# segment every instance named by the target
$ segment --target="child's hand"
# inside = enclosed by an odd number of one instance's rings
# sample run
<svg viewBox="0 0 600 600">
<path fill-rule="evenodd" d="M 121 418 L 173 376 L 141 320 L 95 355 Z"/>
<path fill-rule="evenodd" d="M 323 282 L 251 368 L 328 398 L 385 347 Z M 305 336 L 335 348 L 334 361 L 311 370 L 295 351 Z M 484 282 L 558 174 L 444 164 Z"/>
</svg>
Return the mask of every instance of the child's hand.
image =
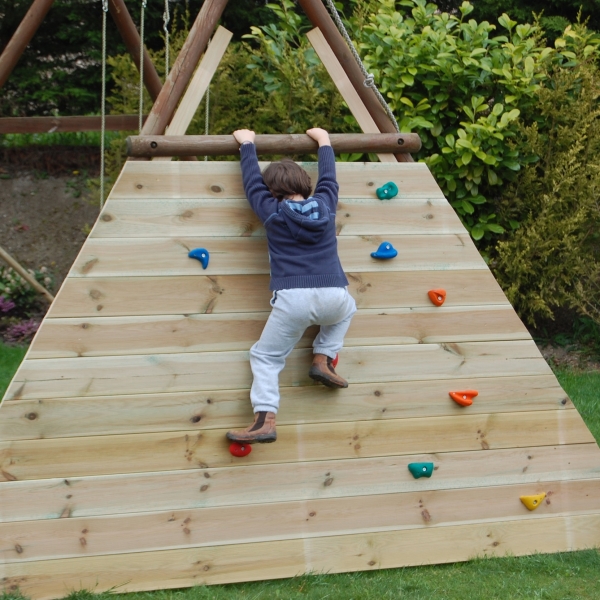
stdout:
<svg viewBox="0 0 600 600">
<path fill-rule="evenodd" d="M 247 129 L 240 129 L 242 130 L 237 130 L 232 133 L 238 143 L 241 145 L 245 142 L 249 142 L 254 143 L 255 141 L 255 132 Z"/>
<path fill-rule="evenodd" d="M 321 128 L 313 128 L 306 131 L 306 134 L 313 139 L 319 144 L 319 147 L 323 146 L 327 146 L 331 145 L 330 142 L 329 135 L 327 131 Z"/>
</svg>

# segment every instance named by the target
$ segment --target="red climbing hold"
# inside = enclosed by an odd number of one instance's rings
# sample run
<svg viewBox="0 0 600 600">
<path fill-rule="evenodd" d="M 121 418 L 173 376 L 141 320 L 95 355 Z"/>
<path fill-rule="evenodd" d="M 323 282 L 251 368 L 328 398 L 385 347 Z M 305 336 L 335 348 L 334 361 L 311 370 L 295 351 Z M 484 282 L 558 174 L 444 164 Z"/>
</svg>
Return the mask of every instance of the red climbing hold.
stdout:
<svg viewBox="0 0 600 600">
<path fill-rule="evenodd" d="M 331 364 L 333 368 L 336 368 L 339 360 L 339 354 L 336 353 L 336 355 L 335 359 L 332 360 Z"/>
<path fill-rule="evenodd" d="M 247 443 L 234 442 L 230 444 L 229 450 L 232 455 L 236 457 L 244 457 L 250 454 L 252 450 L 252 446 Z"/>
<path fill-rule="evenodd" d="M 428 295 L 432 303 L 437 306 L 441 306 L 445 302 L 446 296 L 446 291 L 443 289 L 433 289 L 428 292 Z"/>
<path fill-rule="evenodd" d="M 472 405 L 474 397 L 478 396 L 478 390 L 465 390 L 461 391 L 449 392 L 450 397 L 458 404 L 462 406 L 468 406 Z"/>
</svg>

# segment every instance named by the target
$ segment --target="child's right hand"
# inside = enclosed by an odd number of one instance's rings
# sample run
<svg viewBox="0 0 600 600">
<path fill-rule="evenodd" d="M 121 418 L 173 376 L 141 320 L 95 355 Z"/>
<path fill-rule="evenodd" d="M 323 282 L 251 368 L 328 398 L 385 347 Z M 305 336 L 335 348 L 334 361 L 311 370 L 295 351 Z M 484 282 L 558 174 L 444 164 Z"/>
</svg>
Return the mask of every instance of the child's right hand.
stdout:
<svg viewBox="0 0 600 600">
<path fill-rule="evenodd" d="M 321 128 L 313 128 L 306 131 L 306 134 L 313 139 L 319 144 L 319 147 L 329 145 L 331 145 L 329 135 L 327 131 Z"/>
<path fill-rule="evenodd" d="M 254 143 L 255 141 L 255 132 L 247 129 L 240 129 L 242 130 L 237 130 L 232 133 L 238 143 L 241 145 L 245 142 L 249 142 Z"/>
</svg>

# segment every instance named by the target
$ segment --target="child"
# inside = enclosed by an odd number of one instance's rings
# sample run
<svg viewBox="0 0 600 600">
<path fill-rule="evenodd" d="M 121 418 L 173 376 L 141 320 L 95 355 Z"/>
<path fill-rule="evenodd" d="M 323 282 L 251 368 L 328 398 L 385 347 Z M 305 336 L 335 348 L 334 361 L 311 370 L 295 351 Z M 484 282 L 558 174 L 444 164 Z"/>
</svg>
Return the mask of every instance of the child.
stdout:
<svg viewBox="0 0 600 600">
<path fill-rule="evenodd" d="M 338 258 L 335 220 L 338 186 L 335 173 L 335 159 L 327 131 L 316 127 L 305 132 L 319 144 L 318 158 L 319 176 L 314 196 L 311 196 L 311 181 L 306 171 L 289 159 L 271 163 L 261 176 L 254 143 L 254 131 L 239 130 L 232 133 L 240 145 L 242 175 L 247 200 L 266 228 L 271 271 L 272 311 L 259 340 L 250 350 L 250 361 L 254 379 L 250 395 L 255 417 L 254 422 L 245 429 L 227 432 L 228 440 L 248 443 L 263 443 L 276 441 L 275 419 L 279 404 L 279 374 L 285 365 L 285 360 L 310 325 L 321 325 L 320 331 L 313 343 L 313 362 L 308 375 L 313 379 L 331 388 L 346 388 L 349 384 L 336 373 L 331 363 L 342 346 L 344 337 L 357 306 L 347 290 L 348 283 Z"/>
</svg>

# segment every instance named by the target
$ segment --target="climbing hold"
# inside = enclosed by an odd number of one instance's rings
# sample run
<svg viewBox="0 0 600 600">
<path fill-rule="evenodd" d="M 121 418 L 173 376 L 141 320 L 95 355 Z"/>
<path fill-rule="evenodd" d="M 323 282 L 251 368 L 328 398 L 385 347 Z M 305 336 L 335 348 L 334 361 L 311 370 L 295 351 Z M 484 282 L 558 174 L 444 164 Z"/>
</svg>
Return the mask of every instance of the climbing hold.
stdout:
<svg viewBox="0 0 600 600">
<path fill-rule="evenodd" d="M 428 291 L 429 298 L 433 304 L 437 306 L 441 306 L 445 302 L 446 296 L 446 291 L 443 289 L 435 289 Z"/>
<path fill-rule="evenodd" d="M 399 192 L 397 185 L 393 182 L 388 182 L 381 187 L 376 190 L 377 197 L 381 200 L 386 200 L 394 198 Z"/>
<path fill-rule="evenodd" d="M 416 463 L 409 463 L 408 468 L 412 475 L 416 479 L 423 477 L 429 478 L 432 474 L 434 469 L 434 464 L 431 462 L 418 462 Z"/>
<path fill-rule="evenodd" d="M 331 364 L 333 368 L 336 368 L 339 360 L 339 354 L 336 353 L 336 357 L 332 360 Z"/>
<path fill-rule="evenodd" d="M 539 506 L 546 497 L 546 493 L 541 493 L 541 494 L 526 496 L 521 496 L 520 499 L 525 506 L 528 510 L 532 511 L 539 507 Z"/>
<path fill-rule="evenodd" d="M 234 442 L 229 446 L 229 450 L 232 455 L 236 457 L 244 457 L 250 454 L 252 450 L 252 446 L 247 443 Z"/>
<path fill-rule="evenodd" d="M 392 245 L 391 243 L 387 242 L 382 242 L 376 252 L 372 252 L 371 255 L 373 258 L 382 259 L 390 259 L 396 257 L 398 253 L 396 249 Z"/>
<path fill-rule="evenodd" d="M 204 270 L 207 268 L 209 260 L 209 253 L 206 249 L 202 248 L 198 248 L 191 250 L 188 254 L 189 258 L 194 258 L 200 261 Z"/>
<path fill-rule="evenodd" d="M 468 406 L 472 405 L 474 397 L 478 396 L 478 390 L 465 390 L 461 391 L 449 392 L 450 397 L 458 404 L 462 406 Z"/>
</svg>

